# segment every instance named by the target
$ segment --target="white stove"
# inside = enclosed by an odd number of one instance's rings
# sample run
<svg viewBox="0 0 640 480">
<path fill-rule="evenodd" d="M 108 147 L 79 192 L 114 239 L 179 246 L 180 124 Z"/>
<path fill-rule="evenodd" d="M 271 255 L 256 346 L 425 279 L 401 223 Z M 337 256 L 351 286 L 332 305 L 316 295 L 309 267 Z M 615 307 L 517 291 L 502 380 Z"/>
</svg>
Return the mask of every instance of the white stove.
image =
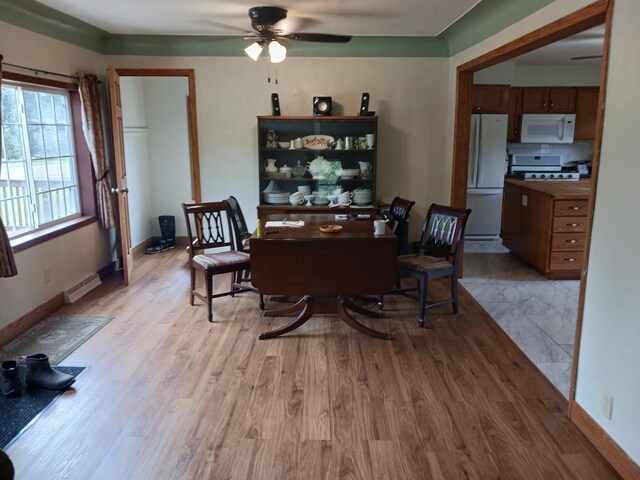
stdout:
<svg viewBox="0 0 640 480">
<path fill-rule="evenodd" d="M 510 173 L 516 175 L 521 175 L 524 180 L 579 180 L 580 176 L 578 172 L 566 172 L 562 171 L 563 157 L 559 154 L 513 154 L 511 158 Z"/>
</svg>

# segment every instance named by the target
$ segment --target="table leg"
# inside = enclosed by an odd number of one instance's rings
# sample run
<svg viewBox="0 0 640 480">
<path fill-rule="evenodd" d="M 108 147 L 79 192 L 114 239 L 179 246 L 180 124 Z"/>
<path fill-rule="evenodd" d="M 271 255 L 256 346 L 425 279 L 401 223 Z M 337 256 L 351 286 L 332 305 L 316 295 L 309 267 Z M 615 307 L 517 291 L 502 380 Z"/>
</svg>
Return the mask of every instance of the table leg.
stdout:
<svg viewBox="0 0 640 480">
<path fill-rule="evenodd" d="M 341 297 L 343 303 L 346 308 L 355 312 L 371 318 L 384 318 L 384 313 L 379 311 L 378 312 L 369 310 L 355 304 L 350 298 L 346 297 Z"/>
<path fill-rule="evenodd" d="M 299 315 L 294 321 L 282 328 L 260 334 L 258 338 L 261 340 L 273 338 L 287 333 L 298 328 L 309 320 L 313 313 L 314 307 L 314 297 L 306 296 L 295 305 L 303 304 L 301 313 Z"/>
<path fill-rule="evenodd" d="M 375 338 L 389 340 L 393 339 L 391 335 L 374 330 L 362 324 L 352 317 L 347 310 L 346 308 L 357 307 L 345 297 L 338 297 L 337 308 L 338 317 L 347 324 L 360 332 Z M 358 311 L 357 309 L 353 309 L 354 311 Z M 367 312 L 370 313 L 374 312 Z"/>
<path fill-rule="evenodd" d="M 302 310 L 308 302 L 308 297 L 306 296 L 301 298 L 293 305 L 289 307 L 281 309 L 269 310 L 263 311 L 263 317 L 271 317 L 286 316 L 291 315 L 297 313 Z"/>
</svg>

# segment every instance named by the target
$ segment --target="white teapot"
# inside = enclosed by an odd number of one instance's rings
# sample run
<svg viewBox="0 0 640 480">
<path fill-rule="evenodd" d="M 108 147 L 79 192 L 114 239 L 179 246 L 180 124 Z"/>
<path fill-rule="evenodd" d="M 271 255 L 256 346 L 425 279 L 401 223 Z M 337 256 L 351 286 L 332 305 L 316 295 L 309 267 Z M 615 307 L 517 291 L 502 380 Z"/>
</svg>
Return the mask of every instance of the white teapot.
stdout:
<svg viewBox="0 0 640 480">
<path fill-rule="evenodd" d="M 308 163 L 308 169 L 314 179 L 323 179 L 330 175 L 333 171 L 335 167 L 331 162 L 325 159 L 321 156 L 318 156 L 312 161 Z"/>
</svg>

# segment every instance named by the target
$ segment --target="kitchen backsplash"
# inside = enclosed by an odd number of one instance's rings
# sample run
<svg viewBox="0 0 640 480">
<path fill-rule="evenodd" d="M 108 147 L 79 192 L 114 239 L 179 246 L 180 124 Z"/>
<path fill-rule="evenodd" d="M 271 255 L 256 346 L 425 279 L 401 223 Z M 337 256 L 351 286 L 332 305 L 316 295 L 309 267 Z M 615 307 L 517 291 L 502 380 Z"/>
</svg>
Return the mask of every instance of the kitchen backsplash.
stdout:
<svg viewBox="0 0 640 480">
<path fill-rule="evenodd" d="M 507 143 L 507 151 L 509 155 L 516 153 L 519 154 L 535 154 L 542 153 L 559 154 L 563 155 L 563 165 L 574 165 L 577 163 L 591 162 L 593 153 L 593 141 L 576 141 L 571 144 L 546 144 L 524 143 Z"/>
</svg>

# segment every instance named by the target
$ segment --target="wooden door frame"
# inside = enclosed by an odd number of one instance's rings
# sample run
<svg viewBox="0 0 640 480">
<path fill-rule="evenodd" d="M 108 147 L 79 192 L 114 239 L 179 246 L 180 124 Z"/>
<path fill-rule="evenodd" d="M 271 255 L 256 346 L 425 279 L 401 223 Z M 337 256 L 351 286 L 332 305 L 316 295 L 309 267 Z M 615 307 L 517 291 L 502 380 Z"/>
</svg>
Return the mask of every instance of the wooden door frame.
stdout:
<svg viewBox="0 0 640 480">
<path fill-rule="evenodd" d="M 599 0 L 591 4 L 555 21 L 457 67 L 457 84 L 451 192 L 450 202 L 453 206 L 466 208 L 468 161 L 468 147 L 470 139 L 470 124 L 469 119 L 472 113 L 471 96 L 474 72 L 500 63 L 554 42 L 602 24 L 605 24 L 605 41 L 601 65 L 600 88 L 594 145 L 591 184 L 592 190 L 589 206 L 590 213 L 586 236 L 585 266 L 581 276 L 576 331 L 568 409 L 568 415 L 571 419 L 575 406 L 575 396 L 580 339 L 582 324 L 593 213 L 595 202 L 600 154 L 606 86 L 611 16 L 613 8 L 613 0 Z"/>
<path fill-rule="evenodd" d="M 192 197 L 196 203 L 200 203 L 202 199 L 201 192 L 200 169 L 196 104 L 195 69 L 157 69 L 115 68 L 115 70 L 121 77 L 126 76 L 167 77 L 187 77 L 189 90 L 187 105 L 187 112 L 189 143 L 190 157 Z"/>
</svg>

